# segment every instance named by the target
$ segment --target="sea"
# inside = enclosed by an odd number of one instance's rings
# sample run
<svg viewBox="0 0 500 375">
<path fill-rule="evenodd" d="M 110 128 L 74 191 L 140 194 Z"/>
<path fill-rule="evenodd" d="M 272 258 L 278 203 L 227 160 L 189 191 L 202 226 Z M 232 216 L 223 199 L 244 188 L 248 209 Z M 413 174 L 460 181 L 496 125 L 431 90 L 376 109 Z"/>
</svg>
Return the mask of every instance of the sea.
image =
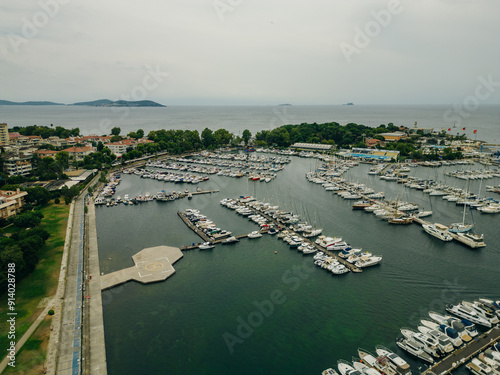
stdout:
<svg viewBox="0 0 500 375">
<path fill-rule="evenodd" d="M 194 207 L 222 228 L 241 234 L 259 229 L 257 225 L 220 204 L 222 198 L 252 195 L 259 199 L 298 213 L 310 222 L 323 228 L 325 235 L 341 237 L 353 246 L 383 257 L 381 264 L 361 272 L 337 276 L 313 266 L 313 259 L 293 249 L 275 236 L 265 235 L 259 239 L 243 239 L 234 245 L 217 245 L 214 249 L 184 251 L 184 257 L 174 264 L 176 274 L 164 282 L 148 285 L 130 282 L 102 293 L 108 374 L 319 374 L 342 359 L 350 361 L 357 356 L 357 348 L 364 348 L 374 353 L 376 345 L 383 345 L 406 359 L 416 375 L 428 366 L 402 352 L 395 343 L 403 327 L 416 328 L 429 311 L 444 313 L 446 305 L 482 297 L 500 299 L 500 233 L 498 229 L 500 216 L 467 212 L 466 221 L 474 221 L 476 232 L 484 234 L 487 247 L 473 250 L 456 242 L 445 243 L 426 234 L 419 225 L 393 226 L 369 213 L 351 210 L 352 203 L 305 179 L 305 174 L 318 167 L 319 161 L 292 156 L 292 162 L 269 183 L 211 175 L 210 180 L 196 186 L 220 192 L 169 202 L 152 202 L 131 206 L 98 206 L 96 210 L 101 272 L 107 273 L 134 265 L 130 257 L 144 248 L 161 245 L 181 247 L 201 241 L 177 216 L 177 212 Z M 368 174 L 369 165 L 360 164 L 345 174 L 346 179 L 368 185 L 392 199 L 396 198 L 418 203 L 422 209 L 432 209 L 431 222 L 446 224 L 462 221 L 463 208 L 447 201 Z M 195 186 L 140 178 L 134 175 L 124 175 L 115 195 L 135 196 L 149 192 L 194 190 Z M 482 169 L 482 165 L 434 168 L 412 168 L 412 175 L 464 188 L 465 181 L 444 175 L 451 169 Z M 498 199 L 498 194 L 485 192 L 485 186 L 500 184 L 500 178 L 481 182 L 474 180 L 469 187 L 470 191 Z M 455 373 L 466 374 L 465 368 Z"/>
<path fill-rule="evenodd" d="M 0 122 L 7 123 L 9 127 L 34 125 L 73 128 L 78 127 L 82 135 L 108 135 L 113 127 L 120 127 L 122 136 L 142 128 L 147 135 L 149 131 L 161 129 L 188 129 L 201 131 L 206 128 L 214 130 L 222 128 L 240 136 L 244 129 L 248 129 L 253 134 L 262 130 L 271 130 L 279 126 L 291 124 L 337 122 L 342 125 L 353 123 L 361 124 L 372 127 L 392 123 L 398 126 L 414 127 L 416 122 L 417 127 L 443 129 L 449 134 L 465 134 L 470 138 L 500 143 L 500 105 L 482 105 L 473 111 L 456 110 L 454 105 L 449 105 L 328 105 L 306 106 L 297 105 L 257 106 L 178 106 L 139 108 L 86 107 L 78 106 L 0 106 Z"/>
<path fill-rule="evenodd" d="M 138 205 L 95 208 L 101 272 L 105 274 L 133 265 L 131 256 L 145 248 L 162 245 L 181 247 L 201 241 L 178 217 L 177 212 L 194 207 L 222 228 L 241 234 L 257 230 L 257 225 L 219 204 L 222 199 L 249 195 L 298 213 L 312 223 L 323 228 L 323 234 L 341 237 L 352 245 L 384 257 L 380 264 L 361 272 L 337 276 L 313 266 L 312 255 L 305 256 L 274 236 L 266 235 L 259 239 L 243 239 L 234 245 L 217 245 L 214 249 L 184 251 L 184 257 L 174 264 L 176 273 L 164 282 L 147 285 L 130 282 L 103 292 L 102 296 L 108 371 L 110 375 L 149 374 L 219 375 L 224 374 L 320 374 L 324 369 L 336 366 L 338 360 L 356 360 L 358 347 L 374 353 L 377 344 L 395 351 L 411 364 L 414 375 L 424 370 L 427 365 L 403 353 L 395 344 L 402 327 L 416 328 L 429 311 L 444 313 L 447 304 L 484 297 L 500 300 L 500 216 L 467 211 L 466 220 L 475 222 L 475 232 L 484 234 L 487 247 L 473 250 L 454 241 L 446 243 L 426 234 L 419 225 L 393 226 L 371 214 L 351 209 L 352 203 L 305 179 L 305 174 L 321 165 L 316 159 L 292 157 L 292 162 L 269 183 L 212 175 L 209 180 L 198 185 L 185 185 L 124 175 L 115 193 L 122 196 L 200 188 L 219 192 L 168 202 L 151 202 Z M 353 106 L 200 107 L 132 108 L 119 114 L 108 108 L 56 106 L 44 107 L 0 107 L 0 121 L 13 126 L 38 125 L 79 127 L 83 134 L 108 134 L 112 127 L 119 126 L 124 133 L 142 128 L 146 132 L 160 128 L 185 129 L 223 128 L 236 133 L 248 128 L 252 133 L 286 124 L 337 122 L 344 124 L 352 122 L 369 126 L 392 123 L 396 125 L 447 128 L 460 132 L 464 126 L 469 137 L 490 140 L 500 140 L 500 106 L 482 106 L 454 128 L 442 116 L 453 106 Z M 463 208 L 447 201 L 368 174 L 369 165 L 362 164 L 349 170 L 343 177 L 385 192 L 387 198 L 417 202 L 422 209 L 432 209 L 431 222 L 446 224 L 462 221 Z M 465 188 L 465 181 L 447 176 L 446 172 L 455 169 L 480 169 L 488 167 L 479 164 L 436 168 L 412 167 L 411 175 Z M 486 192 L 486 185 L 500 185 L 499 177 L 490 180 L 470 182 L 469 190 L 479 195 L 499 199 L 498 194 Z M 454 373 L 467 374 L 463 366 Z"/>
</svg>

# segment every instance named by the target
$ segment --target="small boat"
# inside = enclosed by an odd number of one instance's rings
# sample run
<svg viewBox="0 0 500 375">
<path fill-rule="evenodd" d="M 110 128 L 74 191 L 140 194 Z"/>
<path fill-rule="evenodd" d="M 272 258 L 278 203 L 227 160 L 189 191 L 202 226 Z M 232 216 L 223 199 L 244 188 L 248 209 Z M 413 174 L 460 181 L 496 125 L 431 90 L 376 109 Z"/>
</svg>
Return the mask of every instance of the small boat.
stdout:
<svg viewBox="0 0 500 375">
<path fill-rule="evenodd" d="M 322 375 L 338 375 L 338 374 L 334 369 L 330 368 L 327 369 L 323 371 L 322 370 Z"/>
<path fill-rule="evenodd" d="M 268 234 L 273 235 L 277 234 L 279 232 L 274 228 L 270 228 L 268 232 Z"/>
<path fill-rule="evenodd" d="M 262 237 L 262 234 L 258 231 L 252 231 L 247 237 L 252 239 L 254 238 L 258 238 Z"/>
<path fill-rule="evenodd" d="M 397 224 L 404 225 L 411 224 L 413 221 L 413 217 L 395 217 L 387 219 L 389 220 L 387 221 L 392 224 Z"/>
<path fill-rule="evenodd" d="M 201 250 L 211 249 L 215 247 L 215 245 L 211 242 L 205 242 L 200 245 L 197 247 Z"/>
</svg>

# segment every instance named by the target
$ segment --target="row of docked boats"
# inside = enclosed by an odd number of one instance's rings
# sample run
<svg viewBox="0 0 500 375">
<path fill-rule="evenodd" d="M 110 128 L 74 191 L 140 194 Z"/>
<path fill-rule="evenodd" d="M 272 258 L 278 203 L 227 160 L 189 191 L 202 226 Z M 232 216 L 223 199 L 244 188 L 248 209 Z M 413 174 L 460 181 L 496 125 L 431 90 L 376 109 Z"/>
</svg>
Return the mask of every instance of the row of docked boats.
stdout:
<svg viewBox="0 0 500 375">
<path fill-rule="evenodd" d="M 496 342 L 491 348 L 488 348 L 480 353 L 477 357 L 473 358 L 466 366 L 466 367 L 472 374 L 477 375 L 496 375 L 500 374 L 500 342 Z"/>
<path fill-rule="evenodd" d="M 471 192 L 466 189 L 456 187 L 437 182 L 431 179 L 424 179 L 410 176 L 396 181 L 404 183 L 405 186 L 414 189 L 419 190 L 426 194 L 436 197 L 440 197 L 445 200 L 456 204 L 457 205 L 465 205 L 474 208 L 483 213 L 500 213 L 499 201 L 488 197 L 478 197 L 478 195 Z M 492 190 L 487 188 L 487 192 Z M 392 181 L 390 178 L 388 181 Z"/>
<path fill-rule="evenodd" d="M 498 324 L 500 316 L 500 300 L 495 300 L 480 298 L 472 302 L 464 301 L 454 305 L 447 305 L 446 310 L 452 315 L 443 315 L 432 311 L 428 312 L 429 319 L 422 319 L 420 324 L 416 330 L 405 327 L 400 329 L 401 337 L 397 339 L 396 343 L 398 347 L 408 354 L 431 365 L 442 358 L 449 355 L 459 348 L 474 340 L 479 334 L 477 327 L 484 329 L 489 329 Z M 410 365 L 400 355 L 378 344 L 375 355 L 364 349 L 358 348 L 358 358 L 352 357 L 352 364 L 343 360 L 337 361 L 337 370 L 330 368 L 323 371 L 321 375 L 411 375 Z M 495 343 L 467 364 L 466 368 L 475 375 L 498 375 L 500 370 L 500 343 Z"/>
<path fill-rule="evenodd" d="M 496 177 L 500 177 L 500 170 L 496 168 L 492 169 L 468 170 L 458 170 L 450 171 L 443 173 L 447 176 L 453 177 L 464 180 L 490 179 Z"/>
<path fill-rule="evenodd" d="M 323 371 L 321 375 L 378 375 L 382 374 L 387 375 L 411 375 L 411 369 L 409 364 L 399 356 L 382 345 L 378 345 L 376 348 L 376 353 L 375 355 L 364 349 L 360 348 L 358 350 L 358 358 L 353 357 L 351 363 L 344 360 L 338 360 L 337 365 L 338 372 L 334 368 L 329 368 Z"/>
<path fill-rule="evenodd" d="M 196 230 L 204 234 L 211 241 L 208 241 L 199 246 L 200 250 L 209 249 L 214 247 L 213 241 L 222 240 L 232 239 L 236 240 L 236 241 L 226 241 L 229 242 L 238 242 L 234 236 L 232 236 L 232 232 L 219 228 L 214 222 L 209 219 L 204 215 L 200 214 L 200 211 L 196 209 L 185 209 L 184 215 L 190 222 L 194 226 Z"/>
<path fill-rule="evenodd" d="M 399 347 L 413 356 L 430 364 L 433 364 L 435 360 L 447 355 L 464 345 L 470 342 L 479 334 L 476 326 L 486 329 L 488 329 L 499 323 L 500 311 L 500 301 L 495 301 L 487 299 L 481 299 L 472 302 L 466 301 L 453 305 L 451 304 L 445 308 L 452 315 L 443 315 L 433 311 L 428 312 L 430 319 L 422 319 L 420 325 L 417 330 L 405 327 L 401 329 L 402 336 L 396 342 Z"/>
<path fill-rule="evenodd" d="M 141 169 L 137 168 L 131 168 L 127 169 L 123 169 L 122 173 L 127 174 L 133 174 L 138 176 L 142 178 L 154 179 L 160 181 L 178 183 L 182 183 L 197 184 L 209 180 L 209 177 L 190 174 L 191 173 L 178 173 L 158 171 Z"/>
</svg>

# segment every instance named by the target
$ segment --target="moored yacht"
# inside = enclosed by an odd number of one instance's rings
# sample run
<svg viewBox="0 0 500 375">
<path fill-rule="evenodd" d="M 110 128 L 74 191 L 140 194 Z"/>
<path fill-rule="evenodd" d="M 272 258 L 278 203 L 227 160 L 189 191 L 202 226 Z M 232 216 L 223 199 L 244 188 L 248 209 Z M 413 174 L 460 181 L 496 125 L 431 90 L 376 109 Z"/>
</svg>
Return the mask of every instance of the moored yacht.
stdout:
<svg viewBox="0 0 500 375">
<path fill-rule="evenodd" d="M 399 347 L 404 350 L 416 357 L 425 361 L 429 363 L 433 363 L 434 359 L 428 354 L 424 350 L 424 346 L 413 339 L 401 338 L 396 342 Z"/>
<path fill-rule="evenodd" d="M 411 369 L 408 363 L 405 361 L 400 357 L 386 348 L 380 345 L 376 346 L 376 351 L 379 356 L 384 356 L 388 358 L 394 367 L 395 370 L 401 375 L 411 375 Z"/>
<path fill-rule="evenodd" d="M 418 331 L 437 340 L 439 350 L 444 354 L 449 353 L 451 353 L 454 349 L 452 342 L 450 341 L 448 337 L 439 331 L 434 329 L 429 328 L 425 326 L 419 326 Z"/>
<path fill-rule="evenodd" d="M 476 375 L 492 375 L 494 374 L 492 369 L 488 366 L 480 361 L 476 358 L 474 358 L 470 363 L 466 364 L 466 368 L 471 372 Z"/>
<path fill-rule="evenodd" d="M 489 328 L 492 326 L 491 322 L 483 316 L 479 314 L 473 309 L 467 306 L 460 304 L 453 305 L 449 304 L 451 305 L 447 305 L 446 310 L 452 314 L 457 316 L 468 320 L 476 324 Z"/>
<path fill-rule="evenodd" d="M 367 365 L 386 375 L 397 375 L 398 373 L 393 366 L 390 360 L 386 356 L 380 355 L 376 357 L 366 350 L 358 348 L 358 354 L 362 362 Z"/>
<path fill-rule="evenodd" d="M 258 231 L 252 231 L 247 237 L 252 239 L 254 238 L 258 238 L 262 237 L 262 234 Z"/>
<path fill-rule="evenodd" d="M 470 232 L 467 232 L 463 233 L 456 233 L 456 240 L 463 243 L 468 246 L 472 248 L 476 248 L 485 247 L 486 245 L 484 241 L 484 235 L 480 235 L 471 233 Z"/>
<path fill-rule="evenodd" d="M 205 242 L 198 246 L 199 249 L 202 250 L 211 249 L 215 247 L 215 245 L 211 242 Z"/>
<path fill-rule="evenodd" d="M 449 234 L 448 229 L 448 228 L 440 224 L 435 223 L 437 224 L 422 224 L 422 228 L 429 234 L 443 241 L 444 241 L 448 242 L 453 240 L 453 237 Z"/>
</svg>

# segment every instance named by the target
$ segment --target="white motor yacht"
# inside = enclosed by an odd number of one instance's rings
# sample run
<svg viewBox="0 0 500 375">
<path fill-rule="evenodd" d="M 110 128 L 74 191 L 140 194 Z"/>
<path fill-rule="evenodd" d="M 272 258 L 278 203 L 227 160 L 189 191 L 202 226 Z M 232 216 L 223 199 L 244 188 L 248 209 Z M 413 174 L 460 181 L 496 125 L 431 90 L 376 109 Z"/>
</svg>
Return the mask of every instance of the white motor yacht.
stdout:
<svg viewBox="0 0 500 375">
<path fill-rule="evenodd" d="M 355 266 L 359 268 L 362 268 L 377 265 L 382 259 L 382 257 L 380 256 L 363 256 L 362 258 L 355 262 Z"/>
<path fill-rule="evenodd" d="M 467 364 L 466 363 L 466 368 L 471 372 L 476 375 L 493 375 L 494 373 L 492 369 L 488 366 L 480 361 L 476 358 L 475 357 L 472 361 Z"/>
<path fill-rule="evenodd" d="M 485 247 L 486 245 L 484 242 L 484 235 L 480 235 L 471 233 L 470 232 L 466 232 L 464 233 L 456 233 L 456 240 L 463 243 L 472 248 L 476 248 Z"/>
<path fill-rule="evenodd" d="M 488 320 L 492 325 L 499 323 L 499 320 L 495 312 L 487 308 L 483 308 L 480 303 L 476 302 L 474 302 L 462 301 L 462 305 L 467 306 L 471 308 L 477 312 L 477 314 L 482 316 Z"/>
<path fill-rule="evenodd" d="M 438 343 L 436 339 L 432 337 L 408 328 L 401 328 L 401 332 L 406 339 L 412 339 L 423 345 L 423 348 L 425 352 L 435 357 L 439 357 Z"/>
<path fill-rule="evenodd" d="M 391 362 L 386 356 L 380 355 L 376 358 L 376 357 L 366 350 L 359 348 L 358 350 L 358 354 L 362 362 L 367 365 L 386 375 L 396 375 L 398 374 L 393 366 Z"/>
<path fill-rule="evenodd" d="M 362 375 L 362 373 L 353 368 L 348 362 L 343 360 L 339 360 L 337 364 L 338 369 L 341 375 Z"/>
<path fill-rule="evenodd" d="M 434 363 L 434 359 L 428 354 L 424 350 L 424 346 L 413 339 L 401 338 L 397 340 L 396 344 L 402 349 L 413 355 L 418 358 L 423 360 L 429 363 Z"/>
<path fill-rule="evenodd" d="M 446 310 L 452 314 L 470 321 L 473 323 L 483 326 L 490 329 L 492 325 L 490 321 L 483 316 L 479 314 L 473 309 L 469 307 L 462 304 L 450 305 L 447 305 Z"/>
<path fill-rule="evenodd" d="M 330 368 L 327 369 L 323 371 L 322 370 L 322 375 L 338 375 L 338 374 L 334 369 Z"/>
<path fill-rule="evenodd" d="M 202 250 L 211 249 L 215 247 L 215 245 L 211 242 L 205 242 L 198 246 L 199 249 Z"/>
<path fill-rule="evenodd" d="M 239 242 L 239 240 L 234 236 L 232 236 L 226 239 L 221 242 L 223 244 L 229 244 L 237 242 Z"/>
<path fill-rule="evenodd" d="M 447 336 L 440 332 L 440 331 L 429 328 L 425 326 L 419 326 L 418 331 L 433 338 L 437 340 L 439 349 L 443 354 L 450 353 L 454 350 L 453 344 L 452 343 Z"/>
<path fill-rule="evenodd" d="M 365 375 L 380 375 L 380 372 L 375 369 L 371 367 L 370 367 L 364 363 L 363 362 L 353 361 L 353 367 L 359 372 Z"/>
<path fill-rule="evenodd" d="M 397 372 L 401 375 L 411 375 L 411 370 L 409 364 L 400 357 L 386 348 L 380 345 L 376 347 L 376 351 L 379 356 L 383 356 L 388 358 L 390 360 L 394 367 Z"/>
<path fill-rule="evenodd" d="M 262 237 L 262 234 L 258 231 L 252 231 L 247 237 L 251 239 L 258 238 Z"/>
<path fill-rule="evenodd" d="M 459 319 L 449 316 L 444 316 L 433 311 L 429 311 L 429 315 L 435 322 L 439 324 L 443 324 L 455 330 L 456 330 L 462 341 L 467 342 L 471 341 L 472 339 L 465 327 L 465 326 Z"/>
<path fill-rule="evenodd" d="M 456 331 L 449 327 L 445 325 L 440 325 L 432 321 L 422 319 L 421 322 L 424 326 L 429 328 L 433 330 L 436 330 L 441 332 L 452 342 L 453 346 L 457 347 L 462 346 L 463 342 Z"/>
<path fill-rule="evenodd" d="M 448 242 L 453 240 L 453 237 L 449 234 L 448 229 L 448 228 L 440 224 L 422 224 L 422 228 L 429 234 L 443 241 L 444 241 Z"/>
</svg>

